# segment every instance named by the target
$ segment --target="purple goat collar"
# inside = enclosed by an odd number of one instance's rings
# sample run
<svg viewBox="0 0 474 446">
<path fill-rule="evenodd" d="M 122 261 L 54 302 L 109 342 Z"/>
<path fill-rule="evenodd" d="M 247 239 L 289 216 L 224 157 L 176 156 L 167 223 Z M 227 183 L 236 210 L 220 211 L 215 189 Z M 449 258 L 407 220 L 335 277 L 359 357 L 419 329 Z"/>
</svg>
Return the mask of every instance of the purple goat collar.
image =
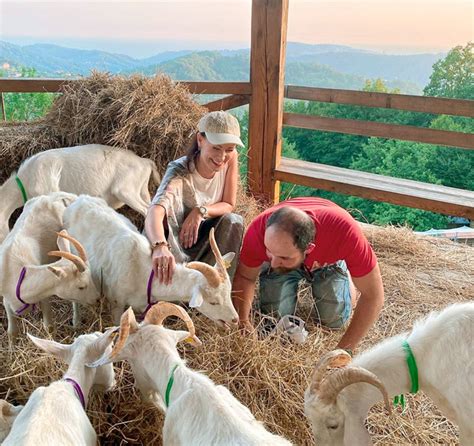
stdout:
<svg viewBox="0 0 474 446">
<path fill-rule="evenodd" d="M 24 305 L 21 308 L 15 311 L 16 315 L 20 315 L 31 306 L 32 306 L 33 310 L 36 308 L 36 304 L 29 304 L 24 301 L 21 297 L 21 285 L 25 277 L 26 273 L 26 267 L 23 267 L 21 271 L 17 282 L 16 289 L 16 295 L 17 299 Z"/>
<path fill-rule="evenodd" d="M 154 277 L 154 270 L 152 269 L 148 280 L 147 287 L 147 305 L 144 311 L 140 316 L 140 320 L 143 320 L 150 309 L 151 307 L 155 305 L 158 301 L 153 302 L 151 293 L 152 289 L 152 285 Z"/>
<path fill-rule="evenodd" d="M 73 379 L 68 377 L 66 377 L 62 379 L 67 382 L 71 383 L 82 405 L 84 409 L 86 409 L 85 400 L 83 392 L 80 385 Z"/>
</svg>

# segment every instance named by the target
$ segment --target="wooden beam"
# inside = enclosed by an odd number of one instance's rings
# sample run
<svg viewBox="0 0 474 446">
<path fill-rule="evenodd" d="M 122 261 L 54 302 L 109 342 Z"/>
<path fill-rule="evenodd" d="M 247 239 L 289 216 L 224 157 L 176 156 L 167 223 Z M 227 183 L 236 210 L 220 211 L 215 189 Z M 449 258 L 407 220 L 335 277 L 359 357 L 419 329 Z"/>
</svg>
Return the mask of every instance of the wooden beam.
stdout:
<svg viewBox="0 0 474 446">
<path fill-rule="evenodd" d="M 43 92 L 58 92 L 63 84 L 69 83 L 74 81 L 62 79 L 49 79 L 45 78 L 41 79 L 31 78 L 22 78 L 18 79 L 4 78 L 0 78 L 0 92 L 28 93 Z"/>
<path fill-rule="evenodd" d="M 281 140 L 284 88 L 284 75 L 288 11 L 288 0 L 252 0 L 252 19 L 251 42 L 250 75 L 252 91 L 249 114 L 248 186 L 253 195 L 277 202 L 279 198 L 279 183 L 273 179 L 274 167 L 279 161 L 281 154 Z"/>
<path fill-rule="evenodd" d="M 251 87 L 249 82 L 200 82 L 180 81 L 176 81 L 180 83 L 187 86 L 191 93 L 196 94 L 228 94 L 239 95 L 241 94 L 246 95 L 251 93 Z"/>
<path fill-rule="evenodd" d="M 275 176 L 278 180 L 339 193 L 362 197 L 369 199 L 436 212 L 448 215 L 461 216 L 474 220 L 474 192 L 466 190 L 409 180 L 391 177 L 321 164 L 286 158 L 282 158 L 280 165 L 276 168 Z"/>
<path fill-rule="evenodd" d="M 202 105 L 210 111 L 228 110 L 249 104 L 250 100 L 250 95 L 232 95 Z"/>
<path fill-rule="evenodd" d="M 36 92 L 59 92 L 61 85 L 76 82 L 72 79 L 58 79 L 36 78 L 0 78 L 0 92 L 15 92 L 19 93 Z M 199 82 L 177 81 L 182 84 L 186 85 L 192 94 L 251 94 L 250 82 Z"/>
<path fill-rule="evenodd" d="M 313 101 L 355 105 L 429 113 L 454 115 L 470 117 L 474 117 L 474 101 L 470 100 L 443 98 L 396 94 L 335 89 L 304 87 L 288 85 L 285 97 L 292 99 L 308 100 Z"/>
<path fill-rule="evenodd" d="M 322 117 L 318 116 L 289 113 L 284 113 L 283 123 L 289 126 L 308 129 L 327 131 L 349 134 L 369 136 L 418 142 L 469 149 L 474 149 L 474 134 L 423 128 L 418 127 L 356 120 Z"/>
</svg>

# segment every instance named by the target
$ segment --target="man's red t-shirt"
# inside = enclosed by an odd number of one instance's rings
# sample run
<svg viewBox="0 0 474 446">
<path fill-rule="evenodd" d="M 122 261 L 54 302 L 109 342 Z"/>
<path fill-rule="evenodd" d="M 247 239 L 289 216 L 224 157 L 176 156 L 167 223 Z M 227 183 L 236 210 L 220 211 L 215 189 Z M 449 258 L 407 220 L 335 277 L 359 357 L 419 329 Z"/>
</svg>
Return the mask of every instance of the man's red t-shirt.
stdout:
<svg viewBox="0 0 474 446">
<path fill-rule="evenodd" d="M 312 270 L 344 260 L 350 272 L 353 277 L 361 277 L 372 271 L 377 262 L 375 253 L 364 235 L 358 222 L 346 211 L 331 201 L 316 197 L 299 197 L 282 202 L 268 209 L 254 219 L 249 226 L 245 234 L 239 260 L 245 265 L 252 268 L 258 267 L 269 260 L 264 243 L 264 236 L 267 220 L 273 212 L 284 206 L 290 206 L 295 207 L 305 212 L 313 219 L 316 228 L 315 249 L 307 255 L 304 262 L 307 267 Z"/>
</svg>

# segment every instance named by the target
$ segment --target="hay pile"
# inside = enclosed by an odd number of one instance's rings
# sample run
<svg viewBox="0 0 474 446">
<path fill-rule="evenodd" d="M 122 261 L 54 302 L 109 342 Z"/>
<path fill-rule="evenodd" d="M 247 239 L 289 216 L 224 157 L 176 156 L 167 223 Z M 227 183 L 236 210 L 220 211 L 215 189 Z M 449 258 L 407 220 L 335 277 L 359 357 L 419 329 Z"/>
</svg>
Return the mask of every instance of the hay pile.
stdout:
<svg viewBox="0 0 474 446">
<path fill-rule="evenodd" d="M 181 155 L 189 142 L 189 136 L 195 131 L 199 118 L 207 111 L 194 101 L 186 87 L 175 83 L 166 75 L 158 75 L 152 78 L 136 75 L 129 77 L 115 76 L 105 73 L 94 72 L 91 76 L 64 86 L 62 91 L 43 120 L 29 124 L 0 124 L 0 185 L 21 162 L 33 154 L 46 149 L 94 143 L 110 145 L 132 150 L 141 156 L 154 159 L 161 174 L 166 167 L 167 163 Z"/>
<path fill-rule="evenodd" d="M 182 345 L 181 352 L 192 368 L 205 371 L 216 383 L 225 385 L 272 431 L 283 435 L 298 445 L 312 445 L 310 430 L 303 415 L 303 396 L 314 362 L 319 356 L 337 343 L 340 333 L 325 331 L 311 322 L 312 305 L 303 286 L 298 312 L 307 321 L 310 337 L 304 345 L 288 345 L 275 338 L 258 341 L 250 337 L 242 337 L 237 333 L 224 333 L 196 313 L 192 315 L 204 345 L 198 349 Z M 434 309 L 440 309 L 451 303 L 473 299 L 474 251 L 471 247 L 433 239 L 418 239 L 409 229 L 381 228 L 368 226 L 365 230 L 379 257 L 386 290 L 386 305 L 379 320 L 363 343 L 365 348 L 386 337 L 409 329 L 415 319 Z M 88 413 L 103 445 L 138 444 L 161 445 L 161 429 L 163 418 L 157 409 L 142 402 L 133 387 L 133 377 L 127 364 L 119 364 L 115 367 L 119 388 L 108 395 L 91 395 Z M 457 441 L 457 429 L 451 425 L 426 397 L 420 394 L 415 397 L 407 395 L 408 407 L 404 414 L 396 413 L 390 419 L 379 404 L 371 410 L 368 421 L 369 429 L 377 445 L 452 444 Z M 6 398 L 17 403 L 24 403 L 34 388 L 61 377 L 67 367 L 42 353 L 23 338 L 17 348 L 10 353 L 5 332 L 0 337 L 0 398 Z M 57 340 L 71 341 L 74 334 L 70 326 L 70 306 L 63 303 L 56 303 L 56 320 L 59 326 L 52 336 Z M 101 319 L 90 312 L 85 318 L 85 331 L 101 329 L 111 323 L 104 310 Z M 38 315 L 30 316 L 23 320 L 23 329 L 40 336 L 48 336 L 41 328 Z M 1 307 L 0 316 L 5 321 Z"/>
<path fill-rule="evenodd" d="M 174 85 L 168 78 L 161 76 L 152 79 L 136 76 L 129 79 L 96 73 L 92 76 L 67 87 L 44 121 L 28 124 L 0 126 L 0 184 L 23 159 L 41 150 L 77 144 L 102 143 L 128 148 L 143 156 L 153 158 L 162 172 L 168 161 L 181 154 L 188 136 L 205 110 L 194 103 L 190 94 L 182 87 Z M 310 337 L 304 345 L 298 346 L 285 344 L 274 338 L 261 341 L 234 333 L 223 333 L 205 318 L 193 313 L 198 334 L 205 344 L 197 350 L 182 345 L 181 352 L 192 368 L 206 372 L 216 383 L 225 385 L 272 431 L 283 435 L 298 445 L 312 445 L 311 433 L 303 414 L 303 394 L 315 360 L 324 352 L 334 347 L 341 333 L 324 331 L 312 322 L 312 306 L 306 288 L 302 287 L 298 314 L 306 319 Z M 384 338 L 408 329 L 416 318 L 450 303 L 473 299 L 474 253 L 473 248 L 437 240 L 418 240 L 410 230 L 367 227 L 366 232 L 378 255 L 384 279 L 387 301 L 381 317 L 364 342 L 364 348 Z M 152 445 L 161 443 L 162 416 L 156 408 L 142 403 L 133 386 L 133 377 L 127 364 L 118 364 L 115 368 L 119 385 L 111 394 L 91 396 L 88 413 L 103 445 L 140 444 Z M 408 396 L 408 409 L 403 415 L 397 414 L 389 420 L 379 405 L 372 410 L 367 423 L 376 444 L 453 444 L 457 438 L 457 431 L 422 394 L 415 397 Z M 0 305 L 0 316 L 4 329 L 0 331 L 0 397 L 18 404 L 24 404 L 34 389 L 62 376 L 67 366 L 42 353 L 23 337 L 14 349 L 9 349 L 6 332 L 6 314 Z M 75 334 L 71 327 L 71 306 L 57 301 L 54 307 L 56 328 L 51 338 L 63 342 L 71 342 Z M 112 323 L 105 308 L 100 316 L 90 311 L 84 317 L 84 331 L 101 330 Z M 243 214 L 247 223 L 259 212 L 261 206 L 240 191 L 237 211 Z M 47 337 L 37 313 L 22 319 L 22 329 L 40 337 Z M 129 212 L 135 223 L 140 221 Z"/>
</svg>

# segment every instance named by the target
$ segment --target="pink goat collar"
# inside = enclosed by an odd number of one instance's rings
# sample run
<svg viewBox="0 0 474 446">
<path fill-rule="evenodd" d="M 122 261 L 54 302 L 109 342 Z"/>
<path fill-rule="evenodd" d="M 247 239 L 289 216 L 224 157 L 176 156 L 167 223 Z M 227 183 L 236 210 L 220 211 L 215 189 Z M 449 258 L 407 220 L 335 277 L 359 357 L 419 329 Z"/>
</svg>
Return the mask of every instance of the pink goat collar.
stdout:
<svg viewBox="0 0 474 446">
<path fill-rule="evenodd" d="M 67 377 L 63 378 L 63 380 L 67 382 L 71 383 L 85 411 L 86 408 L 84 395 L 81 387 L 78 382 L 71 378 Z"/>
<path fill-rule="evenodd" d="M 26 267 L 23 267 L 21 271 L 17 282 L 16 289 L 16 296 L 19 301 L 23 304 L 21 308 L 15 311 L 16 315 L 20 315 L 31 306 L 32 306 L 33 310 L 35 310 L 36 306 L 35 304 L 30 304 L 25 302 L 21 297 L 21 285 L 25 277 L 26 273 Z"/>
</svg>

